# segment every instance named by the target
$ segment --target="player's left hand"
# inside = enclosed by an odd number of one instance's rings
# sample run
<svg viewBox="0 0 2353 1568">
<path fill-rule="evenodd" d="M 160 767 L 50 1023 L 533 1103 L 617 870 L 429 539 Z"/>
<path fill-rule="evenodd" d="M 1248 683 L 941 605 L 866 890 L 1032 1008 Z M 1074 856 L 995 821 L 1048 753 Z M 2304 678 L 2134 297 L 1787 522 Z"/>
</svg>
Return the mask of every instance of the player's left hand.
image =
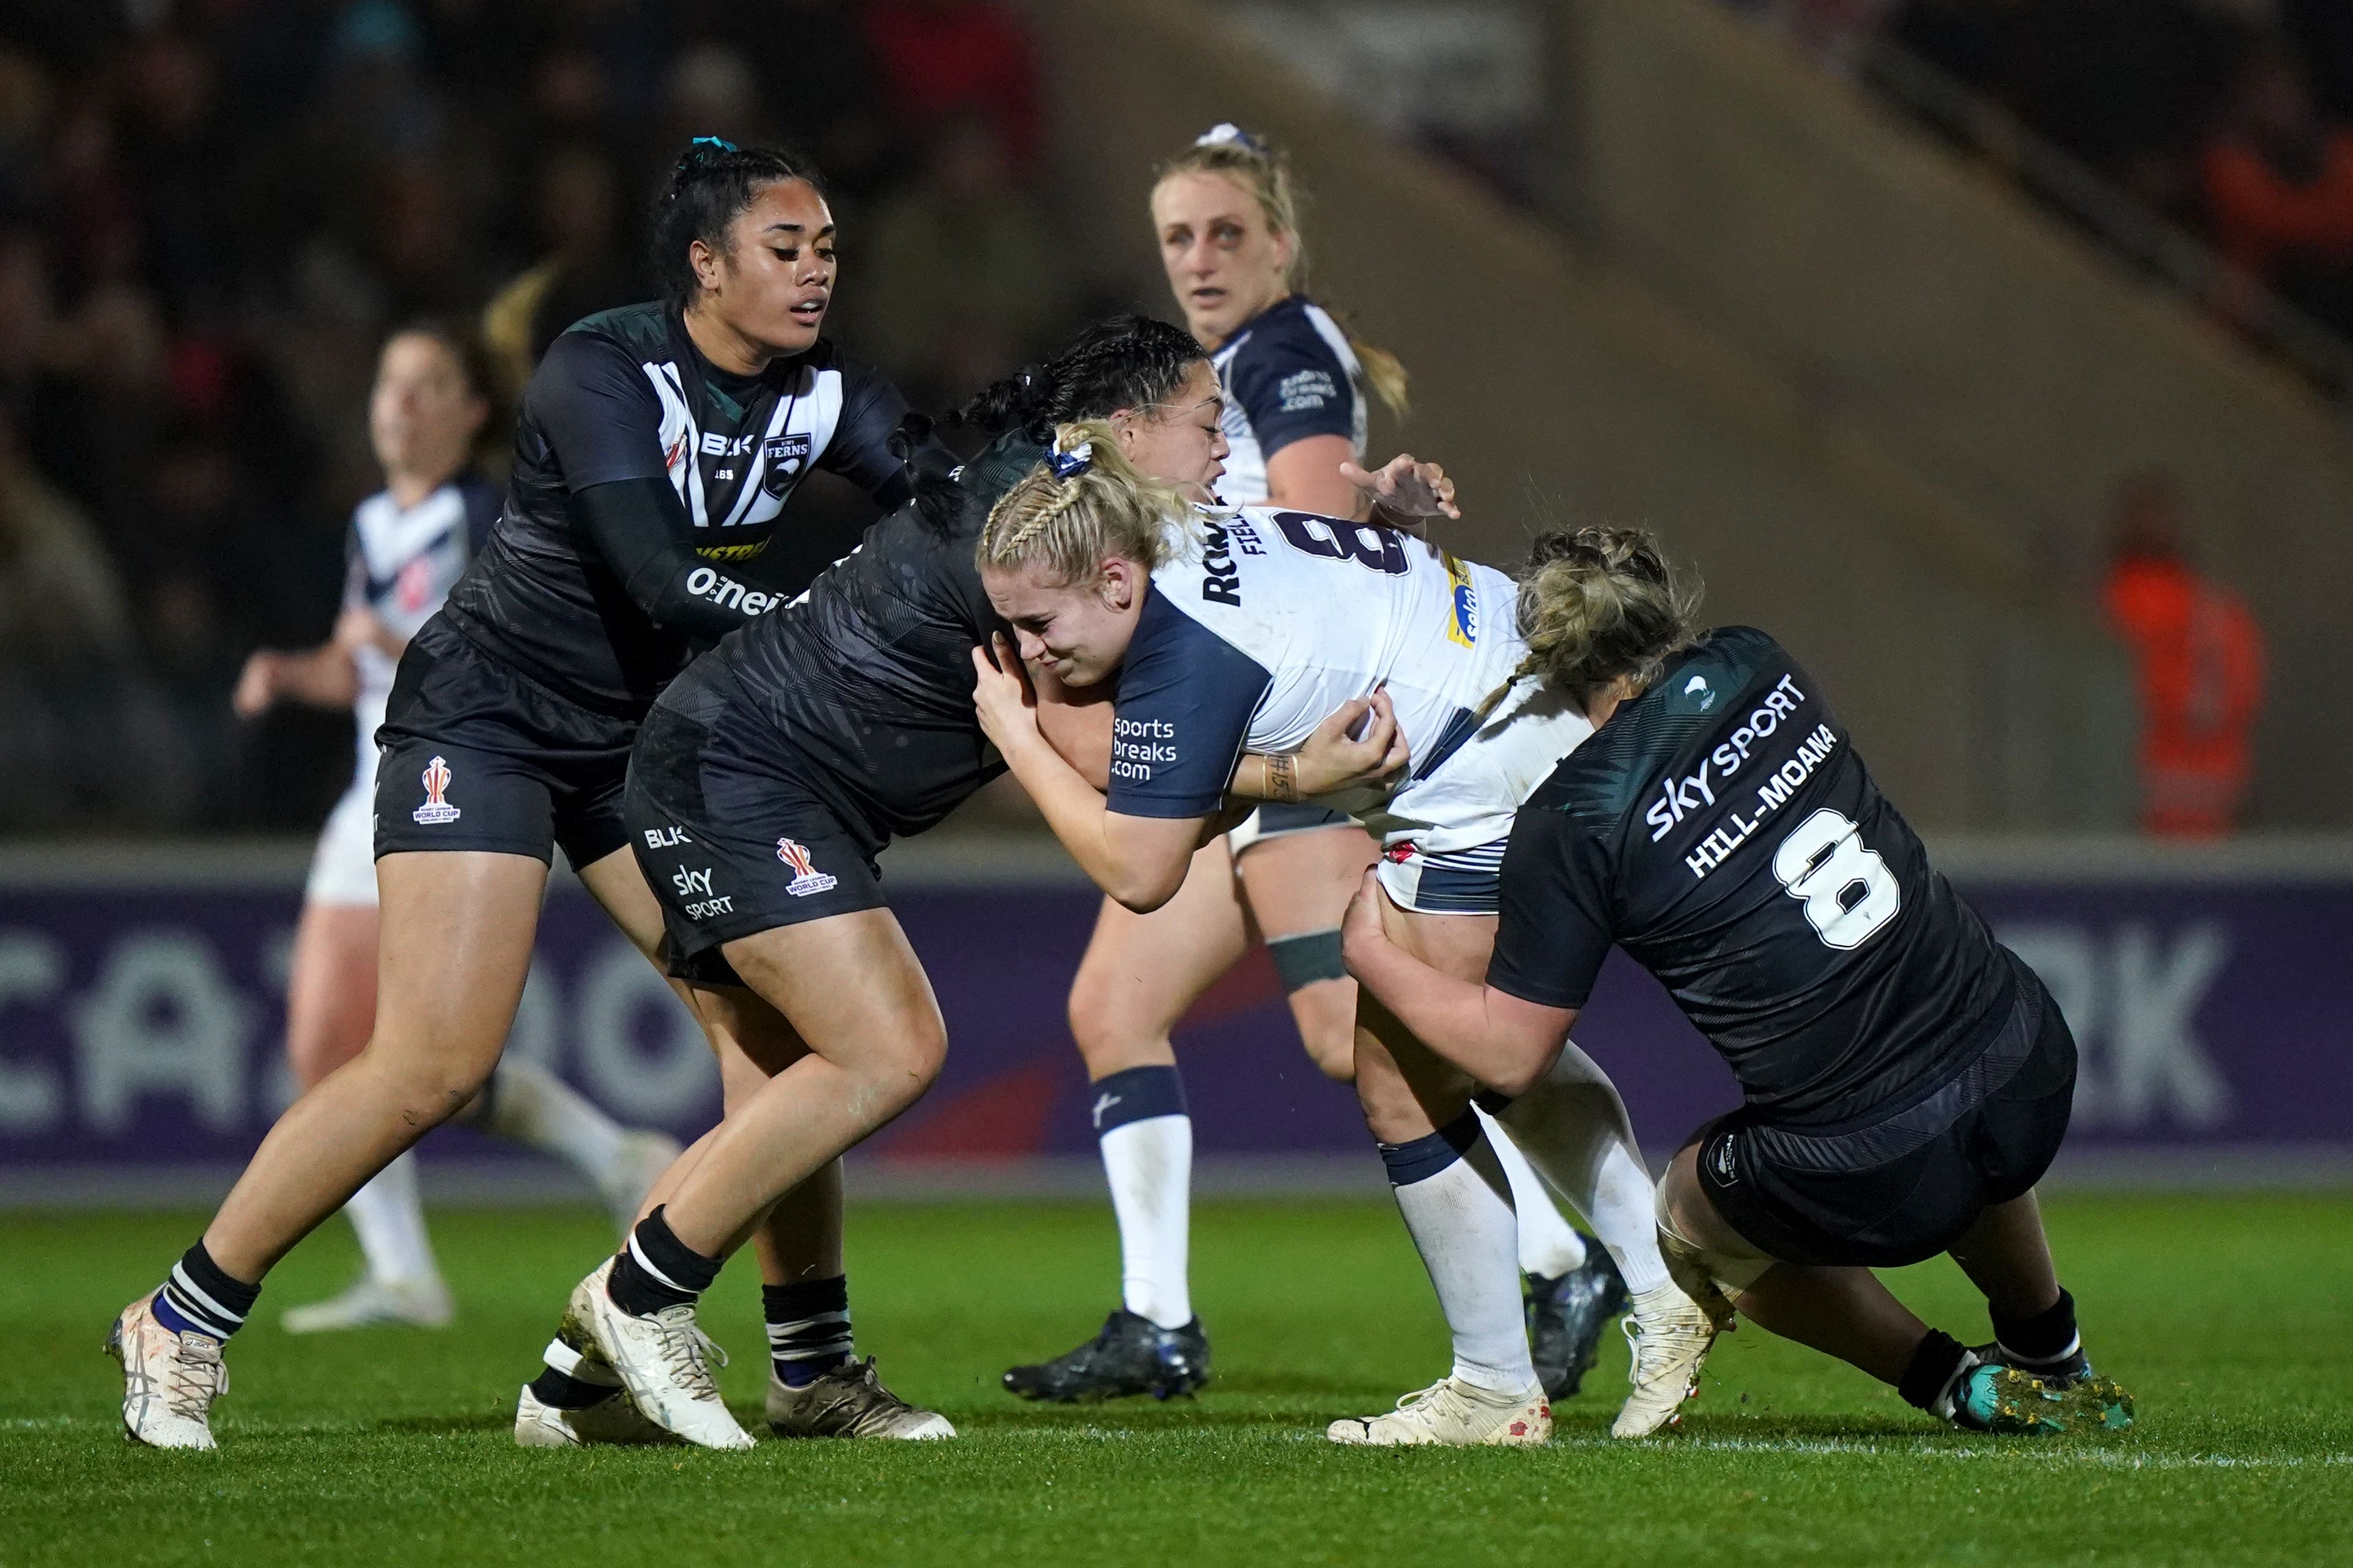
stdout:
<svg viewBox="0 0 2353 1568">
<path fill-rule="evenodd" d="M 1400 454 L 1377 471 L 1368 471 L 1353 462 L 1344 462 L 1339 469 L 1342 477 L 1369 496 L 1375 506 L 1395 517 L 1410 519 L 1440 516 L 1459 520 L 1462 515 L 1456 502 L 1454 483 L 1439 465 L 1416 461 L 1409 454 Z"/>
<path fill-rule="evenodd" d="M 1343 960 L 1354 973 L 1356 954 L 1388 941 L 1380 905 L 1385 897 L 1378 881 L 1377 867 L 1368 867 L 1345 913 L 1342 925 Z"/>
<path fill-rule="evenodd" d="M 974 697 L 977 717 L 986 735 L 1003 754 L 1025 739 L 1039 738 L 1035 699 L 1011 642 L 998 633 L 987 645 L 976 645 L 971 652 L 977 678 Z"/>
<path fill-rule="evenodd" d="M 1367 698 L 1352 700 L 1324 720 L 1294 755 L 1296 787 L 1301 797 L 1312 797 L 1345 789 L 1380 784 L 1400 773 L 1410 760 L 1407 740 L 1396 718 L 1393 700 L 1384 689 L 1377 689 Z"/>
</svg>

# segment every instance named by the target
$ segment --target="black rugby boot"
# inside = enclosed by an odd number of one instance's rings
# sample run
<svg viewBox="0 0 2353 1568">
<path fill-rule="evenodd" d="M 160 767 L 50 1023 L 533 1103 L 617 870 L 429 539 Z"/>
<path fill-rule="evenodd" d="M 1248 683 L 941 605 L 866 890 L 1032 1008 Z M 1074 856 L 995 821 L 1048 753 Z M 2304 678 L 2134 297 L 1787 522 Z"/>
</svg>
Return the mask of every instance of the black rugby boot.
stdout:
<svg viewBox="0 0 2353 1568">
<path fill-rule="evenodd" d="M 1615 1261 L 1599 1241 L 1587 1237 L 1587 1261 L 1577 1268 L 1557 1278 L 1529 1276 L 1526 1308 L 1534 1363 L 1547 1396 L 1556 1401 L 1577 1394 L 1585 1373 L 1596 1364 L 1600 1339 L 1612 1320 L 1626 1310 L 1629 1297 Z"/>
<path fill-rule="evenodd" d="M 1003 1374 L 1006 1389 L 1025 1399 L 1060 1403 L 1092 1402 L 1148 1394 L 1161 1400 L 1195 1392 L 1210 1379 L 1210 1349 L 1198 1316 L 1177 1329 L 1166 1330 L 1123 1309 L 1113 1311 L 1097 1336 L 1065 1354 L 1039 1364 L 1012 1368 Z"/>
</svg>

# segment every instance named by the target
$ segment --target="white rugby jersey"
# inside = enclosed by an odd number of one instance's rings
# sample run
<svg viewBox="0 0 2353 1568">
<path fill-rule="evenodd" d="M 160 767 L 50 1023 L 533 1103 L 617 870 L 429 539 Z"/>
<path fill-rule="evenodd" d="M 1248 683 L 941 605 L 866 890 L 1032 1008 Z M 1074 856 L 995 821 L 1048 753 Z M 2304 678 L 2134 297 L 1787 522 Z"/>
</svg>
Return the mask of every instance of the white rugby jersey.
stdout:
<svg viewBox="0 0 2353 1568">
<path fill-rule="evenodd" d="M 406 641 L 438 611 L 496 521 L 500 506 L 498 491 L 469 471 L 455 478 L 405 511 L 385 490 L 371 496 L 355 508 L 348 535 L 344 607 L 370 609 L 391 637 Z M 356 727 L 356 778 L 362 784 L 373 782 L 376 763 L 375 731 L 383 724 L 396 661 L 370 644 L 353 650 L 358 683 L 353 710 Z"/>
<path fill-rule="evenodd" d="M 1266 462 L 1285 446 L 1306 437 L 1336 433 L 1350 439 L 1354 458 L 1361 463 L 1367 448 L 1367 409 L 1361 389 L 1361 367 L 1344 331 L 1324 310 L 1295 294 L 1279 301 L 1241 326 L 1211 357 L 1226 397 L 1220 421 L 1230 449 L 1217 493 L 1228 505 L 1257 505 L 1270 499 Z"/>
<path fill-rule="evenodd" d="M 1582 713 L 1533 679 L 1513 679 L 1526 649 L 1514 626 L 1515 584 L 1498 570 L 1458 560 L 1424 539 L 1380 527 L 1280 509 L 1205 510 L 1196 536 L 1179 556 L 1156 571 L 1120 674 L 1108 799 L 1110 809 L 1129 816 L 1179 817 L 1213 813 L 1242 752 L 1291 753 L 1339 706 L 1386 686 L 1410 751 L 1409 780 L 1389 791 L 1351 791 L 1322 800 L 1390 841 L 1409 838 L 1433 854 L 1507 837 L 1514 811 L 1591 729 Z"/>
</svg>

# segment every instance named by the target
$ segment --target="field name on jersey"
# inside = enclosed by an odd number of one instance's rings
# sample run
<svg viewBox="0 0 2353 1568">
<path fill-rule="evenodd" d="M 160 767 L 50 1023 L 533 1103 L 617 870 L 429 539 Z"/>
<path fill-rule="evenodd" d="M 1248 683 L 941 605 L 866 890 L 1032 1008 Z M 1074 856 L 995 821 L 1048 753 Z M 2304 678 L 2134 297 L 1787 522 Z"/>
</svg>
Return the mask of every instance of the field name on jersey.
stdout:
<svg viewBox="0 0 2353 1568">
<path fill-rule="evenodd" d="M 1237 516 L 1223 524 L 1204 519 L 1204 576 L 1202 593 L 1204 600 L 1239 608 L 1241 605 L 1239 573 L 1232 559 L 1235 552 L 1258 556 L 1266 552 L 1250 521 Z"/>
<path fill-rule="evenodd" d="M 748 616 L 762 614 L 784 602 L 784 595 L 747 589 L 742 583 L 703 565 L 689 574 L 686 585 L 688 592 L 694 596 L 705 598 L 723 608 L 737 610 Z"/>
<path fill-rule="evenodd" d="M 1156 764 L 1174 763 L 1178 760 L 1175 725 L 1163 720 L 1114 719 L 1111 776 L 1140 782 L 1151 780 Z"/>
</svg>

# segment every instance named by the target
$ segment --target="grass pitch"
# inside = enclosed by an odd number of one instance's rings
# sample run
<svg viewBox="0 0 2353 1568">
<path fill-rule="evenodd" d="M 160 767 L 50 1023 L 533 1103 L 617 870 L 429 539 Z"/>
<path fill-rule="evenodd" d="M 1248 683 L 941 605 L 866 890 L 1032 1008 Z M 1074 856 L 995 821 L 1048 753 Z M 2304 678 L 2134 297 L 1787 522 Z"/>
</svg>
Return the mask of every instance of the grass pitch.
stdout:
<svg viewBox="0 0 2353 1568">
<path fill-rule="evenodd" d="M 223 1451 L 206 1457 L 132 1449 L 119 1437 L 117 1373 L 98 1347 L 111 1313 L 162 1273 L 200 1223 L 192 1216 L 0 1215 L 0 1568 L 53 1564 L 872 1563 L 2348 1563 L 2353 1551 L 2353 1197 L 2068 1199 L 2049 1213 L 2095 1358 L 2137 1394 L 2141 1424 L 2122 1437 L 2041 1443 L 1940 1431 L 1862 1375 L 1748 1327 L 1722 1342 L 1681 1433 L 1639 1445 L 1608 1439 L 1627 1356 L 1616 1337 L 1546 1451 L 1363 1451 L 1324 1443 L 1325 1420 L 1376 1410 L 1444 1370 L 1444 1335 L 1394 1211 L 1376 1204 L 1204 1204 L 1196 1217 L 1196 1300 L 1212 1334 L 1219 1379 L 1199 1400 L 1049 1409 L 1018 1403 L 996 1386 L 1005 1365 L 1061 1351 L 1093 1329 L 1115 1298 L 1115 1240 L 1107 1211 L 1084 1205 L 864 1206 L 851 1215 L 851 1293 L 860 1338 L 900 1392 L 948 1413 L 964 1435 L 944 1445 L 765 1441 L 748 1456 L 662 1449 L 524 1453 L 511 1444 L 512 1407 L 572 1283 L 611 1242 L 586 1211 L 439 1214 L 435 1237 L 462 1310 L 458 1328 L 295 1339 L 277 1329 L 276 1313 L 342 1285 L 357 1258 L 344 1227 L 331 1225 L 273 1275 L 255 1323 L 232 1345 L 233 1388 L 216 1414 Z M 746 1259 L 707 1299 L 705 1324 L 738 1355 L 724 1383 L 751 1426 L 765 1377 L 756 1289 Z M 1964 1340 L 1984 1338 L 1982 1307 L 1942 1261 L 1901 1275 L 1905 1298 Z"/>
</svg>

